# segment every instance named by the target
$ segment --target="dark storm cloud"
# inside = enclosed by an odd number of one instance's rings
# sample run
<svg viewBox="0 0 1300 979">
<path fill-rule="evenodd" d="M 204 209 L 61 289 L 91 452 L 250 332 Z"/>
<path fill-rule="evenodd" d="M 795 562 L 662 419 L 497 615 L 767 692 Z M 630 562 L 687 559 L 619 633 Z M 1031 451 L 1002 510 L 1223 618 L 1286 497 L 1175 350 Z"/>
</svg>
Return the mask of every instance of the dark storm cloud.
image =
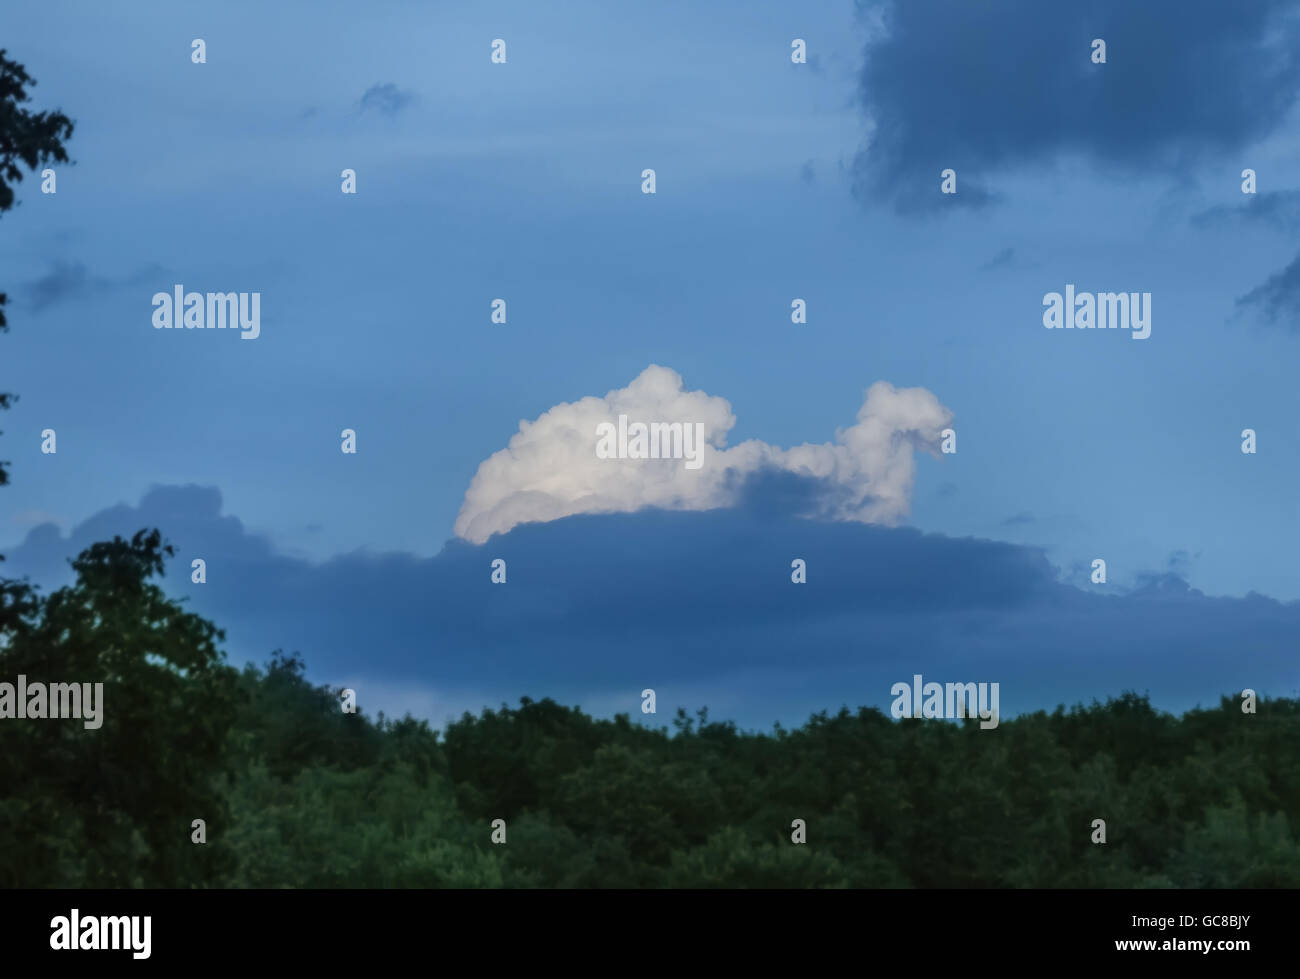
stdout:
<svg viewBox="0 0 1300 979">
<path fill-rule="evenodd" d="M 1094 0 L 1085 4 L 1014 0 L 954 3 L 949 0 L 910 0 L 865 8 L 882 12 L 882 27 L 867 45 L 858 99 L 875 130 L 872 144 L 856 160 L 859 189 L 904 211 L 989 203 L 988 181 L 1004 169 L 1074 155 L 1141 174 L 1182 170 L 1201 159 L 1252 143 L 1274 130 L 1294 103 L 1300 83 L 1300 22 L 1293 3 L 1277 0 L 1230 4 L 1215 0 Z M 939 174 L 946 167 L 958 171 L 958 195 L 939 195 Z M 1106 64 L 1091 63 L 1091 42 L 1097 37 L 1107 42 Z"/>
<path fill-rule="evenodd" d="M 139 505 L 105 510 L 64 538 L 50 525 L 35 529 L 10 554 L 5 570 L 57 585 L 61 561 L 96 540 L 156 525 L 178 546 L 167 587 L 226 630 L 232 659 L 263 661 L 274 647 L 301 651 L 316 677 L 365 676 L 384 683 L 441 689 L 491 691 L 504 700 L 541 693 L 574 703 L 613 689 L 637 692 L 645 686 L 712 691 L 715 704 L 744 690 L 740 716 L 779 717 L 797 686 L 804 701 L 823 707 L 887 702 L 891 684 L 920 672 L 943 681 L 1000 681 L 1007 713 L 1137 689 L 1150 691 L 1154 701 L 1177 709 L 1246 687 L 1288 694 L 1300 607 L 1253 595 L 1243 599 L 1208 598 L 1169 570 L 1142 577 L 1135 591 L 1065 585 L 1039 550 L 1012 544 L 861 525 L 798 520 L 780 512 L 801 497 L 798 486 L 776 479 L 755 481 L 745 506 L 732 510 L 587 516 L 522 526 L 479 547 L 453 540 L 435 557 L 357 552 L 317 564 L 285 556 L 221 511 L 220 493 L 197 487 L 155 488 Z M 190 583 L 190 560 L 206 559 L 208 584 Z M 507 584 L 491 584 L 491 561 L 507 560 Z M 791 583 L 791 561 L 806 560 L 808 584 Z"/>
</svg>

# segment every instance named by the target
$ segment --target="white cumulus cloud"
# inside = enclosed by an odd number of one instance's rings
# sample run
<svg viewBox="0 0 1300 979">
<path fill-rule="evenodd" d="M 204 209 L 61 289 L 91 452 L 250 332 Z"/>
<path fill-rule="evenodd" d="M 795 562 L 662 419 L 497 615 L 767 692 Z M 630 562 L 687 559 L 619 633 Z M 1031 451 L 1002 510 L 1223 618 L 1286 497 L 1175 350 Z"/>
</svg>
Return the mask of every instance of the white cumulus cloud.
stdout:
<svg viewBox="0 0 1300 979">
<path fill-rule="evenodd" d="M 924 388 L 898 389 L 881 380 L 868 389 L 854 425 L 836 433 L 835 443 L 803 444 L 786 450 L 752 439 L 727 449 L 725 438 L 736 422 L 728 400 L 702 392 L 685 390 L 681 376 L 672 369 L 652 364 L 626 387 L 551 408 L 534 421 L 523 421 L 507 446 L 482 462 L 468 489 L 453 529 L 457 535 L 476 544 L 523 523 L 549 521 L 576 514 L 630 512 L 647 507 L 701 511 L 736 504 L 747 476 L 765 470 L 789 472 L 813 478 L 820 489 L 815 515 L 833 519 L 890 524 L 907 515 L 915 471 L 914 450 L 936 452 L 943 432 L 954 416 Z M 688 470 L 681 459 L 601 459 L 596 452 L 598 426 L 605 422 L 617 426 L 620 414 L 631 422 L 702 424 L 704 436 L 701 467 Z"/>
</svg>

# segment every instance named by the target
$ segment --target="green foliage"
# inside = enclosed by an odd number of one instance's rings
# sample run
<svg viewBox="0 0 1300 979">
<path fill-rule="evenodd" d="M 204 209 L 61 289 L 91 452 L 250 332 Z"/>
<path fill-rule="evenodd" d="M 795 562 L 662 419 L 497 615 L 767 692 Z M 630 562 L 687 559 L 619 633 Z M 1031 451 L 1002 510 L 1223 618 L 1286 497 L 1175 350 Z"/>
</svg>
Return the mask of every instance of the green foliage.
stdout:
<svg viewBox="0 0 1300 979">
<path fill-rule="evenodd" d="M 258 887 L 373 888 L 496 887 L 503 883 L 500 864 L 470 837 L 469 827 L 456 810 L 451 789 L 440 776 L 423 782 L 407 763 L 348 771 L 312 767 L 282 782 L 259 763 L 234 783 L 232 802 L 235 818 L 220 844 L 239 859 L 230 885 Z"/>
<path fill-rule="evenodd" d="M 236 677 L 215 645 L 223 633 L 170 600 L 148 579 L 162 574 L 164 555 L 172 554 L 157 532 L 140 532 L 129 542 L 120 539 L 93 545 L 72 562 L 77 581 L 45 598 L 23 583 L 3 582 L 4 609 L 0 616 L 0 676 L 12 683 L 22 674 L 32 683 L 103 683 L 102 727 L 89 731 L 77 720 L 0 720 L 0 837 L 10 844 L 0 850 L 0 882 L 10 886 L 173 886 L 194 878 L 196 857 L 205 874 L 218 869 L 190 848 L 187 829 L 192 818 L 221 819 L 225 805 L 212 780 L 231 761 L 224 750 L 235 712 Z"/>
<path fill-rule="evenodd" d="M 767 841 L 756 842 L 752 835 L 738 828 L 729 827 L 720 830 L 701 846 L 674 853 L 667 881 L 672 886 L 686 888 L 799 888 L 848 886 L 848 875 L 836 857 L 824 850 L 792 845 L 777 834 Z"/>
</svg>

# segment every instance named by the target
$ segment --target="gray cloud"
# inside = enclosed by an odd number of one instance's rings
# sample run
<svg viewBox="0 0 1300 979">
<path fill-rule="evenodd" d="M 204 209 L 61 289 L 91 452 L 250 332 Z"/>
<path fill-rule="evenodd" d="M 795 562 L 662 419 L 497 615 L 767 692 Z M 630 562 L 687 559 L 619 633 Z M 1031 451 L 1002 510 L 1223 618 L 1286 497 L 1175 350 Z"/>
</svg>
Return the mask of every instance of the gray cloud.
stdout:
<svg viewBox="0 0 1300 979">
<path fill-rule="evenodd" d="M 52 306 L 65 302 L 89 298 L 122 286 L 134 286 L 154 279 L 167 271 L 156 263 L 151 263 L 133 273 L 117 278 L 110 278 L 91 273 L 82 262 L 57 260 L 49 272 L 24 286 L 25 299 L 31 308 L 38 312 Z"/>
<path fill-rule="evenodd" d="M 1003 249 L 987 262 L 981 266 L 981 270 L 993 270 L 1010 266 L 1014 262 L 1015 256 L 1015 248 L 1008 247 Z"/>
<path fill-rule="evenodd" d="M 415 97 L 413 93 L 400 89 L 392 82 L 374 85 L 365 92 L 360 101 L 361 112 L 373 110 L 389 116 L 394 116 L 414 102 Z"/>
<path fill-rule="evenodd" d="M 1281 326 L 1292 333 L 1300 333 L 1300 253 L 1285 269 L 1271 277 L 1264 283 L 1237 300 L 1237 307 L 1255 309 L 1268 324 Z"/>
<path fill-rule="evenodd" d="M 1226 4 L 1218 0 L 1172 0 L 1134 3 L 1129 0 L 1093 0 L 1087 4 L 1047 3 L 1037 0 L 955 3 L 945 0 L 906 0 L 863 5 L 876 19 L 860 78 L 859 99 L 870 125 L 869 144 L 856 160 L 855 185 L 867 197 L 890 202 L 900 211 L 931 210 L 941 206 L 980 206 L 993 200 L 987 181 L 1004 170 L 1072 155 L 1129 172 L 1184 171 L 1196 162 L 1249 144 L 1273 132 L 1295 102 L 1300 85 L 1300 23 L 1289 0 Z M 939 172 L 947 167 L 958 172 L 958 195 L 945 197 L 939 193 Z M 1092 39 L 1107 41 L 1107 63 L 1091 64 Z"/>
<path fill-rule="evenodd" d="M 27 284 L 25 289 L 27 301 L 34 311 L 40 311 L 61 302 L 87 297 L 108 288 L 109 284 L 107 280 L 91 275 L 84 264 L 77 262 L 66 262 L 59 260 L 48 273 Z"/>
<path fill-rule="evenodd" d="M 1241 203 L 1234 205 L 1218 205 L 1193 215 L 1190 221 L 1194 227 L 1206 229 L 1223 227 L 1234 223 L 1266 225 L 1278 230 L 1286 231 L 1300 227 L 1300 191 L 1287 190 L 1245 195 Z"/>
</svg>

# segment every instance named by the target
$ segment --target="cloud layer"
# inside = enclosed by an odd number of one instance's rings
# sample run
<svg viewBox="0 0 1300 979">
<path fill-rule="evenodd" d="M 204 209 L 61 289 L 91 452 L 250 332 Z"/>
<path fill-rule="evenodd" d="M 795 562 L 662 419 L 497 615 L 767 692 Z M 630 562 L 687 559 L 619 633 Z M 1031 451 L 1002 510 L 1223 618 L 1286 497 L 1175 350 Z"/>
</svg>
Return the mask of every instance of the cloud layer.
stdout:
<svg viewBox="0 0 1300 979">
<path fill-rule="evenodd" d="M 729 403 L 723 398 L 685 389 L 678 372 L 652 364 L 626 387 L 551 408 L 534 421 L 523 421 L 508 445 L 481 464 L 467 492 L 453 529 L 458 536 L 477 544 L 523 523 L 544 522 L 584 513 L 629 513 L 647 507 L 677 510 L 707 510 L 736 505 L 747 483 L 760 474 L 790 473 L 815 480 L 813 492 L 802 494 L 806 516 L 892 525 L 908 513 L 915 469 L 914 450 L 937 451 L 942 431 L 954 417 L 931 392 L 921 388 L 898 389 L 883 381 L 868 388 L 855 425 L 836 433 L 836 443 L 805 444 L 786 450 L 752 439 L 727 449 L 726 436 L 736 422 Z M 681 459 L 601 459 L 596 452 L 598 425 L 617 425 L 621 414 L 632 422 L 702 424 L 704 440 L 701 468 L 688 469 Z"/>
<path fill-rule="evenodd" d="M 1148 691 L 1156 705 L 1177 710 L 1249 687 L 1263 694 L 1294 696 L 1300 677 L 1293 648 L 1300 629 L 1300 605 L 1260 597 L 1212 598 L 1190 588 L 1174 569 L 1143 577 L 1112 566 L 1112 577 L 1138 577 L 1135 590 L 1090 584 L 1086 568 L 1064 581 L 1039 550 L 1012 544 L 858 524 L 791 518 L 783 513 L 787 501 L 817 492 L 815 480 L 779 473 L 749 481 L 738 506 L 724 510 L 580 516 L 517 528 L 484 548 L 453 540 L 435 557 L 357 552 L 317 564 L 284 555 L 222 510 L 218 491 L 196 487 L 156 488 L 139 503 L 103 511 L 65 537 L 50 525 L 32 530 L 19 547 L 6 547 L 5 571 L 56 586 L 68 576 L 64 559 L 96 540 L 157 525 L 177 546 L 166 589 L 224 628 L 233 661 L 264 661 L 275 647 L 301 651 L 314 678 L 356 688 L 363 710 L 419 708 L 441 723 L 451 711 L 544 696 L 639 717 L 640 690 L 656 688 L 661 722 L 678 706 L 705 706 L 746 726 L 804 722 L 811 711 L 866 704 L 888 707 L 891 685 L 919 673 L 941 682 L 1000 681 L 1004 715 L 1132 690 Z M 190 559 L 207 559 L 207 584 L 190 582 Z M 807 561 L 807 584 L 791 583 L 791 560 Z M 491 561 L 507 561 L 508 581 L 492 584 Z"/>
</svg>

